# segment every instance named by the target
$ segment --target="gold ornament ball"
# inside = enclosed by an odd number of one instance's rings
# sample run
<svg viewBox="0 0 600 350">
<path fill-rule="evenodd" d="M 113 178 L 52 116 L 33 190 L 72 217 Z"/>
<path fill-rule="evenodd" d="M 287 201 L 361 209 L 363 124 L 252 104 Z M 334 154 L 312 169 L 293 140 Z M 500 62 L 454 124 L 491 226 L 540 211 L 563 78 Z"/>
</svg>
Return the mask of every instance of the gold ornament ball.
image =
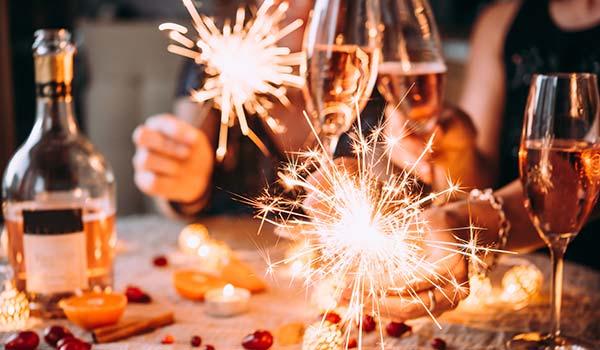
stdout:
<svg viewBox="0 0 600 350">
<path fill-rule="evenodd" d="M 0 324 L 6 328 L 11 329 L 16 329 L 23 328 L 30 315 L 29 302 L 25 294 L 17 290 L 10 284 L 0 295 Z"/>
<path fill-rule="evenodd" d="M 209 234 L 207 229 L 204 225 L 196 223 L 198 224 L 191 224 L 185 227 L 181 232 L 178 239 L 178 243 L 181 250 L 186 253 L 191 254 L 197 254 L 199 248 L 207 243 L 210 239 Z"/>
<path fill-rule="evenodd" d="M 541 271 L 536 266 L 529 264 L 524 265 L 514 266 L 505 273 L 502 279 L 502 283 L 503 291 L 501 297 L 503 301 L 517 303 L 526 302 L 539 293 L 541 289 L 543 281 L 543 277 Z"/>
<path fill-rule="evenodd" d="M 302 350 L 342 350 L 344 341 L 342 332 L 337 325 L 336 325 L 326 321 L 324 322 L 318 322 L 311 325 L 306 329 L 303 339 Z"/>
</svg>

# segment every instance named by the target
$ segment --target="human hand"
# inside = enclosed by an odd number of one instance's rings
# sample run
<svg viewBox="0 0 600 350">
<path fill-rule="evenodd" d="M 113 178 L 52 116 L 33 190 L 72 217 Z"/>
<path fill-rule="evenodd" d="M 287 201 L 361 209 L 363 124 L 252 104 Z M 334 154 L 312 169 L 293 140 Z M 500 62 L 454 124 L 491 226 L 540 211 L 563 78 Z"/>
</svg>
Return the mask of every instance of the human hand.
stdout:
<svg viewBox="0 0 600 350">
<path fill-rule="evenodd" d="M 455 245 L 458 243 L 452 230 L 461 226 L 458 220 L 454 217 L 452 213 L 441 208 L 434 208 L 423 213 L 422 219 L 429 229 L 425 233 L 424 239 L 432 244 L 424 244 L 425 263 L 421 277 L 414 281 L 410 281 L 399 289 L 390 290 L 388 294 L 380 299 L 381 306 L 381 315 L 400 322 L 426 316 L 438 316 L 457 307 L 460 301 L 467 297 L 469 293 L 468 278 L 468 262 L 464 255 L 454 250 L 459 248 Z"/>
<path fill-rule="evenodd" d="M 136 151 L 133 161 L 135 172 L 135 182 L 139 189 L 146 194 L 177 202 L 190 203 L 200 198 L 208 188 L 214 164 L 214 151 L 206 135 L 202 131 L 170 114 L 163 114 L 150 117 L 144 124 L 137 127 L 133 134 Z"/>
<path fill-rule="evenodd" d="M 397 166 L 404 168 L 412 167 L 421 157 L 421 160 L 415 168 L 415 174 L 424 182 L 433 186 L 434 190 L 439 190 L 445 186 L 447 176 L 453 179 L 460 180 L 466 185 L 470 187 L 474 181 L 471 178 L 474 172 L 472 168 L 477 153 L 476 138 L 476 129 L 469 116 L 456 107 L 445 107 L 441 114 L 434 132 L 435 135 L 432 140 L 431 151 L 427 153 L 426 148 L 431 136 L 418 135 L 407 128 L 407 122 L 395 108 L 387 107 L 386 112 L 387 118 L 386 135 L 396 141 L 391 151 L 391 160 Z"/>
</svg>

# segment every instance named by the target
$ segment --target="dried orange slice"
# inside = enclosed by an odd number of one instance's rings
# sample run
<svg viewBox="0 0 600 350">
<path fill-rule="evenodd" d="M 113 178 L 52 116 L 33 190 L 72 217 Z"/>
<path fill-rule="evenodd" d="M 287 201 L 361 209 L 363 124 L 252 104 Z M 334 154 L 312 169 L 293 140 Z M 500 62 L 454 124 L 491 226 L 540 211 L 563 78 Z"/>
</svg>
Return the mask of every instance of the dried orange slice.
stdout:
<svg viewBox="0 0 600 350">
<path fill-rule="evenodd" d="M 124 311 L 127 304 L 127 299 L 125 295 L 116 293 L 111 294 L 97 293 L 89 293 L 79 296 L 74 296 L 61 300 L 59 304 L 68 319 L 73 323 L 87 330 L 89 330 L 104 326 L 115 324 L 119 321 Z"/>
<path fill-rule="evenodd" d="M 228 282 L 212 275 L 195 270 L 178 270 L 173 275 L 173 281 L 176 291 L 183 297 L 188 299 L 202 301 L 206 292 L 212 289 L 223 288 Z"/>
<path fill-rule="evenodd" d="M 267 287 L 266 283 L 261 279 L 249 265 L 234 257 L 231 257 L 228 264 L 223 267 L 222 274 L 223 279 L 237 287 L 247 289 L 253 293 L 259 293 L 265 291 Z"/>
</svg>

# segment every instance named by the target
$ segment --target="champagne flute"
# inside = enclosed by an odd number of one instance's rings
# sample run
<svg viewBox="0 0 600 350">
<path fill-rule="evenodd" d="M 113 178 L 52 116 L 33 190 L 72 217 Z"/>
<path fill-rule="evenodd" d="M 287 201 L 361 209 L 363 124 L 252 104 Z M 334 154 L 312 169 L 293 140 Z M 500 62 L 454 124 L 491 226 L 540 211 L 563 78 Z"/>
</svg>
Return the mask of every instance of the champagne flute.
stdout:
<svg viewBox="0 0 600 350">
<path fill-rule="evenodd" d="M 537 75 L 532 78 L 526 110 L 522 140 L 519 154 L 520 176 L 524 191 L 525 203 L 529 216 L 541 237 L 550 248 L 552 264 L 551 330 L 548 334 L 526 333 L 515 336 L 506 346 L 510 349 L 590 349 L 595 348 L 584 341 L 564 336 L 561 332 L 560 323 L 564 254 L 568 244 L 578 233 L 586 222 L 597 201 L 600 189 L 600 116 L 597 78 L 594 74 L 562 73 L 546 75 Z"/>
<path fill-rule="evenodd" d="M 365 106 L 375 84 L 377 76 L 377 66 L 380 59 L 381 33 L 379 0 L 316 0 L 305 35 L 304 46 L 307 57 L 305 70 L 306 80 L 305 96 L 309 112 L 318 129 L 320 141 L 330 157 L 333 157 L 340 136 L 350 128 L 359 113 Z"/>
<path fill-rule="evenodd" d="M 441 108 L 443 99 L 445 75 L 447 70 L 442 54 L 441 43 L 433 13 L 427 0 L 381 0 L 382 14 L 382 21 L 385 26 L 382 51 L 383 61 L 379 68 L 378 88 L 388 104 L 392 107 L 396 108 L 402 118 L 406 120 L 408 127 L 418 134 L 428 136 L 434 131 Z"/>
</svg>

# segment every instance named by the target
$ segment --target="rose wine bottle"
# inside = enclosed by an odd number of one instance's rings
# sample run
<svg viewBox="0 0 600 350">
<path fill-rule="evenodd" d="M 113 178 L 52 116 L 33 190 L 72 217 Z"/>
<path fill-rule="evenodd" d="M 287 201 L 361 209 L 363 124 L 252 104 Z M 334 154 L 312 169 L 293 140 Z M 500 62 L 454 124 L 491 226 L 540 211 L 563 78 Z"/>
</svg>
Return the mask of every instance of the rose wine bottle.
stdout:
<svg viewBox="0 0 600 350">
<path fill-rule="evenodd" d="M 3 210 L 8 237 L 9 259 L 14 271 L 15 283 L 18 289 L 27 293 L 30 299 L 32 312 L 38 316 L 46 318 L 61 317 L 62 313 L 57 304 L 59 300 L 72 294 L 89 290 L 100 291 L 112 288 L 112 265 L 116 240 L 114 224 L 115 218 L 115 188 L 112 170 L 104 158 L 79 131 L 73 111 L 71 87 L 75 49 L 67 30 L 40 30 L 36 32 L 33 48 L 37 102 L 37 114 L 35 123 L 29 137 L 13 156 L 5 170 L 2 184 Z"/>
</svg>

